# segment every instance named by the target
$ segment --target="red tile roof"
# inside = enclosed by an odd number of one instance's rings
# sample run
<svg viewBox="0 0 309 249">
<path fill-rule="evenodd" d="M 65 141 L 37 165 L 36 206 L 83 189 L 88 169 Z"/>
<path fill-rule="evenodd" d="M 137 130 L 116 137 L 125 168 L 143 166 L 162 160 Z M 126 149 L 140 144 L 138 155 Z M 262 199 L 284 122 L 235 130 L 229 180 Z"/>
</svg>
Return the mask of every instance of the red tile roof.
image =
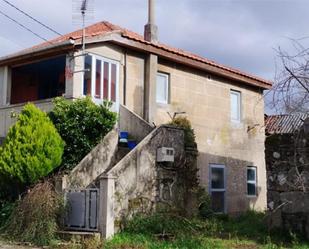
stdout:
<svg viewBox="0 0 309 249">
<path fill-rule="evenodd" d="M 86 27 L 85 31 L 86 35 L 86 39 L 93 38 L 97 36 L 101 36 L 110 32 L 119 31 L 122 35 L 125 38 L 155 47 L 163 50 L 169 52 L 197 61 L 222 69 L 228 72 L 234 73 L 251 79 L 255 80 L 271 87 L 272 83 L 271 82 L 247 73 L 222 65 L 211 60 L 205 58 L 186 51 L 168 46 L 161 43 L 152 43 L 145 40 L 143 36 L 134 32 L 128 30 L 116 25 L 110 23 L 106 21 L 102 21 Z M 50 45 L 55 45 L 67 41 L 71 39 L 77 41 L 81 41 L 82 35 L 82 29 L 69 33 L 46 42 L 40 44 L 30 48 L 21 52 L 33 51 L 33 49 L 38 49 L 46 47 Z"/>
</svg>

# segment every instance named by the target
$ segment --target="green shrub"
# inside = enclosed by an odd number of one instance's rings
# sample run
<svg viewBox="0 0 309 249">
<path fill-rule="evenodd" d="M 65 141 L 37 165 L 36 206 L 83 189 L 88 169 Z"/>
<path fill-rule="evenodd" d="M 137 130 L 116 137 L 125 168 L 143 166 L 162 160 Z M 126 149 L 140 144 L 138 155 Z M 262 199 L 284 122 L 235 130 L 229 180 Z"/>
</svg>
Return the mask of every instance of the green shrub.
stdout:
<svg viewBox="0 0 309 249">
<path fill-rule="evenodd" d="M 54 103 L 54 109 L 49 114 L 50 117 L 66 144 L 64 151 L 62 168 L 70 169 L 76 166 L 107 133 L 112 129 L 116 122 L 117 115 L 109 110 L 110 104 L 106 103 L 97 106 L 89 97 L 86 98 L 80 99 L 73 101 L 69 101 L 62 98 L 55 98 Z"/>
<path fill-rule="evenodd" d="M 196 142 L 195 141 L 195 134 L 190 121 L 185 117 L 180 116 L 178 117 L 174 117 L 172 121 L 168 124 L 170 125 L 181 128 L 183 128 L 185 133 L 185 143 L 186 147 L 192 147 L 196 148 L 197 146 Z"/>
<path fill-rule="evenodd" d="M 208 192 L 203 188 L 199 187 L 197 191 L 197 196 L 198 204 L 199 216 L 202 218 L 208 218 L 212 217 L 214 213 L 211 206 L 211 199 Z"/>
<path fill-rule="evenodd" d="M 39 179 L 45 176 L 60 165 L 64 147 L 64 143 L 53 124 L 48 117 L 47 114 L 36 107 L 32 104 L 27 104 L 17 117 L 17 121 L 10 129 L 2 147 L 0 147 L 0 179 L 3 184 L 1 189 L 3 190 L 6 186 L 13 187 L 8 185 L 11 183 L 17 183 L 17 185 L 22 185 L 35 183 Z"/>
<path fill-rule="evenodd" d="M 15 203 L 5 201 L 1 202 L 0 200 L 0 228 L 4 226 L 5 225 L 13 210 L 15 206 Z"/>
<path fill-rule="evenodd" d="M 64 210 L 63 197 L 55 193 L 52 183 L 47 182 L 38 184 L 26 194 L 22 200 L 18 202 L 16 207 L 12 213 L 5 228 L 6 234 L 12 238 L 21 241 L 30 242 L 39 245 L 49 245 L 55 238 L 56 232 L 58 228 L 57 223 L 59 217 Z"/>
</svg>

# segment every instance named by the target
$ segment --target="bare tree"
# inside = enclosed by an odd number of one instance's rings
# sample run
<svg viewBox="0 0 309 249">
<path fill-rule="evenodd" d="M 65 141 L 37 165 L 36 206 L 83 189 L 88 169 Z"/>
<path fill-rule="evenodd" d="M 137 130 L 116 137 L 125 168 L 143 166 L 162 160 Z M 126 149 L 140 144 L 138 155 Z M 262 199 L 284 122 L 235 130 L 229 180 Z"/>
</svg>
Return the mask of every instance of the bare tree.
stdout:
<svg viewBox="0 0 309 249">
<path fill-rule="evenodd" d="M 289 53 L 279 47 L 277 50 L 278 57 L 281 65 L 278 73 L 276 73 L 275 82 L 272 91 L 271 91 L 273 99 L 272 100 L 272 106 L 278 111 L 280 108 L 284 113 L 299 112 L 309 112 L 309 48 L 305 48 L 302 43 L 303 39 L 298 40 L 290 39 L 293 50 L 293 52 Z"/>
</svg>

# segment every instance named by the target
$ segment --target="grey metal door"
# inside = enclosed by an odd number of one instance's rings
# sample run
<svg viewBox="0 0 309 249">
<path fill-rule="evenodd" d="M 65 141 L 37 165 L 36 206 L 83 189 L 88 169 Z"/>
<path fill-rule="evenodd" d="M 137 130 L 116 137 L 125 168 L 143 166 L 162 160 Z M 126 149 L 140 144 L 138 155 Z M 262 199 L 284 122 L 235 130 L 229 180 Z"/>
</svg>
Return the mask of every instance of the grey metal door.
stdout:
<svg viewBox="0 0 309 249">
<path fill-rule="evenodd" d="M 65 196 L 66 205 L 67 209 L 65 221 L 65 225 L 67 229 L 73 230 L 88 231 L 98 231 L 98 223 L 99 201 L 99 189 L 71 189 L 66 191 Z"/>
</svg>

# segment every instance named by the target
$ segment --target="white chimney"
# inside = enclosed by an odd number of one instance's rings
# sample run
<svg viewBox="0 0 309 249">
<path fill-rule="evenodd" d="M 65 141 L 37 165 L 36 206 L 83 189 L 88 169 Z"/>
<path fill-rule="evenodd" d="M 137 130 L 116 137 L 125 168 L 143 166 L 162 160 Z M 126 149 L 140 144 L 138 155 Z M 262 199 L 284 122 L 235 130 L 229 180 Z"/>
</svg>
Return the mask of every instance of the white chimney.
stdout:
<svg viewBox="0 0 309 249">
<path fill-rule="evenodd" d="M 145 25 L 144 30 L 144 38 L 145 40 L 150 42 L 157 43 L 158 41 L 158 28 L 155 23 L 155 0 L 148 0 L 148 23 Z"/>
</svg>

